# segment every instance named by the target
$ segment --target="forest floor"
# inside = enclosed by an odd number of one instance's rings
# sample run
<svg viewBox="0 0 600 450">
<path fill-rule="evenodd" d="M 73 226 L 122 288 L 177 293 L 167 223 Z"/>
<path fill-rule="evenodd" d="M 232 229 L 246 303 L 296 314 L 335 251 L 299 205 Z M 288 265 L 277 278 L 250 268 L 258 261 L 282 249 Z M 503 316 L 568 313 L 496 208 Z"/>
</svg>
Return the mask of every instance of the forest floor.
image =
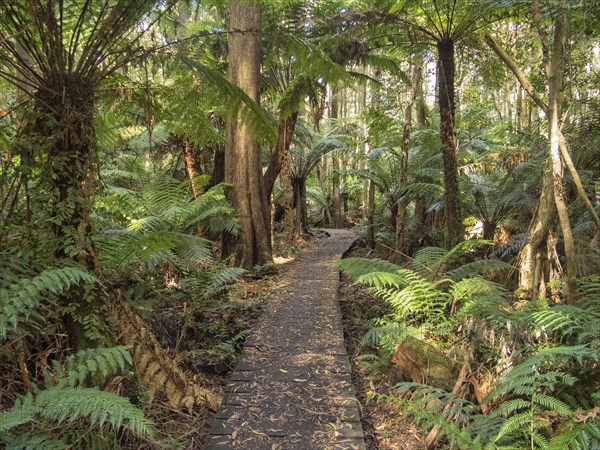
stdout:
<svg viewBox="0 0 600 450">
<path fill-rule="evenodd" d="M 378 310 L 378 300 L 343 277 L 340 283 L 336 273 L 329 289 L 338 289 L 339 301 L 343 317 L 342 322 L 345 345 L 351 364 L 351 379 L 359 404 L 360 415 L 367 450 L 394 450 L 423 449 L 422 436 L 414 424 L 403 416 L 402 412 L 395 410 L 383 402 L 368 401 L 371 393 L 386 394 L 390 387 L 383 374 L 373 372 L 360 363 L 360 356 L 369 351 L 360 347 L 359 342 L 367 329 L 366 320 Z M 308 269 L 318 261 L 310 257 L 299 264 L 291 258 L 278 257 L 276 261 L 277 275 L 257 279 L 245 278 L 237 284 L 238 293 L 231 300 L 243 306 L 236 307 L 236 319 L 251 325 L 261 315 L 260 310 L 272 291 L 291 277 L 297 280 L 306 280 L 308 287 L 311 280 L 320 277 L 319 270 Z M 157 436 L 161 442 L 160 448 L 182 448 L 197 449 L 203 447 L 215 419 L 215 415 L 207 412 L 189 414 L 156 405 L 151 416 L 157 425 Z M 233 385 L 238 391 L 248 379 L 231 380 L 248 372 L 226 372 L 228 367 L 192 365 L 188 367 L 197 372 L 204 385 L 217 394 L 230 398 Z M 317 237 L 309 241 L 303 246 L 302 255 L 311 254 L 312 250 L 323 246 L 325 237 L 317 232 Z M 303 381 L 302 375 L 280 367 L 280 380 L 288 378 Z M 323 423 L 334 423 L 330 431 L 336 432 L 335 420 L 329 416 Z M 359 256 L 364 249 L 357 248 L 348 256 Z M 220 411 L 221 419 L 228 417 L 227 412 Z M 255 351 L 259 351 L 250 341 L 250 347 Z M 321 392 L 330 397 L 332 392 Z M 308 325 L 300 323 L 299 329 Z M 301 446 L 297 449 L 313 448 Z M 271 418 L 275 419 L 277 415 L 271 414 Z M 332 448 L 353 448 L 340 446 Z M 241 437 L 238 430 L 236 438 Z M 157 448 L 151 444 L 147 447 Z"/>
</svg>

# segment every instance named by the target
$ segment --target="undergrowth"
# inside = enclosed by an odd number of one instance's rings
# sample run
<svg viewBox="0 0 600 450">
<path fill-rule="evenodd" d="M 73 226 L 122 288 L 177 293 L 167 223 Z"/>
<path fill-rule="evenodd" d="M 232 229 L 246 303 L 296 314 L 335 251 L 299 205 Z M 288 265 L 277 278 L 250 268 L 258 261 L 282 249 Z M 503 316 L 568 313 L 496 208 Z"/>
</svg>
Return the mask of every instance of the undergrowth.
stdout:
<svg viewBox="0 0 600 450">
<path fill-rule="evenodd" d="M 487 273 L 510 269 L 505 263 L 494 259 L 478 259 L 478 250 L 490 243 L 483 241 L 467 241 L 448 251 L 437 248 L 425 248 L 418 252 L 408 268 L 377 259 L 349 258 L 339 262 L 340 269 L 386 303 L 388 309 L 373 318 L 361 344 L 377 351 L 362 356 L 363 362 L 370 370 L 385 373 L 395 351 L 407 335 L 435 345 L 441 352 L 464 355 L 463 370 L 454 391 L 449 392 L 413 381 L 401 382 L 390 392 L 372 394 L 372 398 L 409 411 L 421 427 L 430 431 L 428 445 L 460 449 L 499 449 L 514 448 L 549 449 L 591 449 L 600 447 L 600 378 L 598 370 L 600 358 L 600 278 L 590 277 L 580 280 L 580 297 L 576 305 L 552 304 L 542 300 L 524 302 L 517 299 L 500 285 L 485 278 Z"/>
</svg>

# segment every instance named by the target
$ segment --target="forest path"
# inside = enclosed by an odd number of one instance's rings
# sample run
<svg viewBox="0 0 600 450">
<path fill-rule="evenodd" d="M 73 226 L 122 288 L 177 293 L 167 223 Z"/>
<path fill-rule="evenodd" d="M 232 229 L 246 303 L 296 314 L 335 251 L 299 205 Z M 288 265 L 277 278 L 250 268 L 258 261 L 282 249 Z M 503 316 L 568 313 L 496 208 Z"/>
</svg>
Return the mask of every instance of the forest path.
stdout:
<svg viewBox="0 0 600 450">
<path fill-rule="evenodd" d="M 366 449 L 358 406 L 350 373 L 351 369 L 345 346 L 338 298 L 339 272 L 332 266 L 350 246 L 356 238 L 355 234 L 346 230 L 324 230 L 329 234 L 287 267 L 266 306 L 262 316 L 247 340 L 215 421 L 204 446 L 205 450 L 228 449 L 269 450 Z"/>
</svg>

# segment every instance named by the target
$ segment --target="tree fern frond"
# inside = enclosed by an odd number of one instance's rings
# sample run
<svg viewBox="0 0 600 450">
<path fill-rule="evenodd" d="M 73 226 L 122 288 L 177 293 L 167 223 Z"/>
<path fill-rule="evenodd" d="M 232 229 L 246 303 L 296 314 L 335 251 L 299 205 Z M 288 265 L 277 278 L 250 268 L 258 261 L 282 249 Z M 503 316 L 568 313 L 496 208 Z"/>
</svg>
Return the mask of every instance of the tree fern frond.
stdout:
<svg viewBox="0 0 600 450">
<path fill-rule="evenodd" d="M 93 388 L 76 387 L 56 385 L 40 391 L 35 397 L 29 396 L 25 402 L 20 401 L 11 409 L 0 416 L 0 432 L 6 433 L 21 424 L 34 420 L 38 417 L 60 423 L 65 421 L 73 422 L 81 418 L 87 418 L 93 426 L 102 426 L 105 422 L 116 428 L 125 428 L 138 435 L 152 435 L 151 423 L 146 417 L 141 410 L 130 403 L 128 399 L 113 393 L 103 391 Z"/>
<path fill-rule="evenodd" d="M 335 264 L 344 274 L 352 278 L 358 278 L 359 276 L 374 272 L 379 272 L 396 273 L 400 268 L 400 266 L 384 260 L 352 257 L 353 258 L 346 258 L 342 259 Z"/>
<path fill-rule="evenodd" d="M 20 323 L 27 321 L 31 315 L 35 313 L 35 308 L 39 307 L 45 300 L 48 293 L 58 295 L 81 283 L 95 284 L 99 281 L 91 274 L 79 267 L 74 266 L 43 271 L 38 275 L 32 278 L 23 278 L 11 285 L 6 289 L 0 289 L 0 338 L 6 338 L 9 329 L 16 330 Z"/>
<path fill-rule="evenodd" d="M 151 263 L 156 260 L 161 260 L 172 251 L 177 253 L 183 258 L 196 263 L 208 264 L 212 259 L 210 248 L 210 242 L 202 238 L 182 233 L 161 230 L 148 232 L 140 235 L 120 232 L 115 233 L 108 231 L 97 239 L 98 246 L 101 250 L 100 257 L 105 267 L 116 268 L 138 262 L 147 262 Z"/>
<path fill-rule="evenodd" d="M 103 348 L 99 347 L 79 351 L 78 353 L 67 357 L 65 363 L 65 373 L 58 375 L 65 380 L 63 384 L 71 386 L 82 385 L 89 376 L 101 372 L 104 377 L 118 370 L 122 370 L 133 364 L 132 358 L 129 352 L 129 347 L 125 346 L 115 346 L 117 347 Z"/>
<path fill-rule="evenodd" d="M 138 435 L 152 435 L 151 423 L 144 415 L 140 409 L 131 404 L 128 399 L 112 393 L 103 391 L 93 388 L 88 388 L 64 386 L 55 386 L 41 391 L 35 396 L 34 405 L 38 409 L 37 414 L 46 419 L 60 423 L 66 420 L 72 422 L 81 417 L 85 417 L 91 422 L 92 426 L 101 425 L 107 423 L 116 428 L 125 428 Z"/>
<path fill-rule="evenodd" d="M 378 293 L 382 292 L 384 293 L 388 292 L 388 289 L 398 289 L 406 285 L 407 281 L 400 273 L 378 272 L 372 272 L 370 273 L 364 274 L 357 277 L 354 283 L 372 287 L 374 291 Z"/>
<path fill-rule="evenodd" d="M 576 333 L 582 329 L 578 316 L 583 316 L 586 311 L 571 305 L 560 305 L 555 307 L 550 308 L 540 311 L 534 312 L 531 316 L 532 323 L 538 328 L 550 332 L 560 332 L 561 335 L 565 336 L 572 333 Z"/>
<path fill-rule="evenodd" d="M 167 222 L 164 218 L 156 216 L 148 216 L 138 219 L 133 219 L 130 224 L 127 228 L 130 231 L 142 233 L 145 232 L 159 230 L 163 229 L 167 226 Z"/>
<path fill-rule="evenodd" d="M 455 269 L 448 271 L 446 275 L 453 280 L 456 281 L 469 277 L 488 274 L 494 272 L 513 269 L 513 266 L 498 259 L 481 259 L 462 265 Z"/>
</svg>

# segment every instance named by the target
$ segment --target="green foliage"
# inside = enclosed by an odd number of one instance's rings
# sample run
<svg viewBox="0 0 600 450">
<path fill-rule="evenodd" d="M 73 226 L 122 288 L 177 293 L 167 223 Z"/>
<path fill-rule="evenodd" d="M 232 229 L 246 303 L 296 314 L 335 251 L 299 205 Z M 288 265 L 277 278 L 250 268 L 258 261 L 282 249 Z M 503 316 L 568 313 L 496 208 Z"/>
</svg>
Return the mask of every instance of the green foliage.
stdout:
<svg viewBox="0 0 600 450">
<path fill-rule="evenodd" d="M 478 286 L 474 279 L 461 280 L 458 284 L 468 282 L 465 286 L 455 289 L 470 291 L 475 287 L 478 293 L 468 296 L 471 300 L 465 304 L 460 313 L 469 316 L 478 317 L 508 337 L 511 322 L 519 325 L 512 340 L 519 338 L 529 331 L 536 339 L 520 351 L 515 351 L 494 389 L 486 398 L 485 403 L 489 412 L 484 414 L 474 405 L 464 403 L 468 409 L 457 410 L 453 394 L 438 392 L 431 387 L 406 383 L 398 385 L 399 393 L 411 391 L 410 401 L 401 400 L 392 395 L 391 400 L 402 402 L 425 427 L 441 426 L 448 439 L 458 448 L 594 449 L 600 442 L 600 407 L 597 393 L 599 380 L 594 373 L 600 358 L 598 343 L 600 334 L 597 316 L 599 296 L 590 297 L 588 292 L 597 292 L 598 284 L 585 281 L 584 294 L 576 306 L 560 305 L 552 306 L 540 304 L 521 310 L 510 308 L 505 296 L 498 297 L 489 285 Z M 430 405 L 424 413 L 421 408 L 424 404 Z M 440 419 L 440 409 L 445 412 Z"/>
<path fill-rule="evenodd" d="M 0 287 L 0 338 L 6 339 L 11 331 L 13 332 L 27 324 L 43 323 L 42 317 L 37 310 L 43 306 L 49 306 L 49 297 L 58 295 L 82 283 L 94 284 L 98 281 L 95 277 L 79 267 L 74 266 L 47 270 L 32 278 L 21 278 L 6 287 Z"/>
<path fill-rule="evenodd" d="M 95 348 L 81 351 L 66 358 L 64 366 L 53 360 L 54 372 L 45 372 L 46 388 L 26 394 L 18 399 L 10 410 L 0 413 L 0 438 L 11 448 L 55 448 L 60 447 L 66 437 L 61 435 L 72 427 L 83 427 L 88 433 L 90 428 L 100 431 L 107 426 L 114 430 L 125 429 L 136 435 L 152 435 L 151 422 L 144 417 L 143 411 L 130 403 L 129 399 L 95 388 L 85 387 L 85 383 L 93 377 L 101 376 L 105 377 L 118 370 L 123 370 L 131 366 L 132 359 L 126 347 L 120 346 L 109 348 Z M 39 434 L 44 428 L 44 424 L 66 424 L 58 434 Z M 22 427 L 36 422 L 35 434 L 19 431 L 27 428 Z"/>
</svg>

